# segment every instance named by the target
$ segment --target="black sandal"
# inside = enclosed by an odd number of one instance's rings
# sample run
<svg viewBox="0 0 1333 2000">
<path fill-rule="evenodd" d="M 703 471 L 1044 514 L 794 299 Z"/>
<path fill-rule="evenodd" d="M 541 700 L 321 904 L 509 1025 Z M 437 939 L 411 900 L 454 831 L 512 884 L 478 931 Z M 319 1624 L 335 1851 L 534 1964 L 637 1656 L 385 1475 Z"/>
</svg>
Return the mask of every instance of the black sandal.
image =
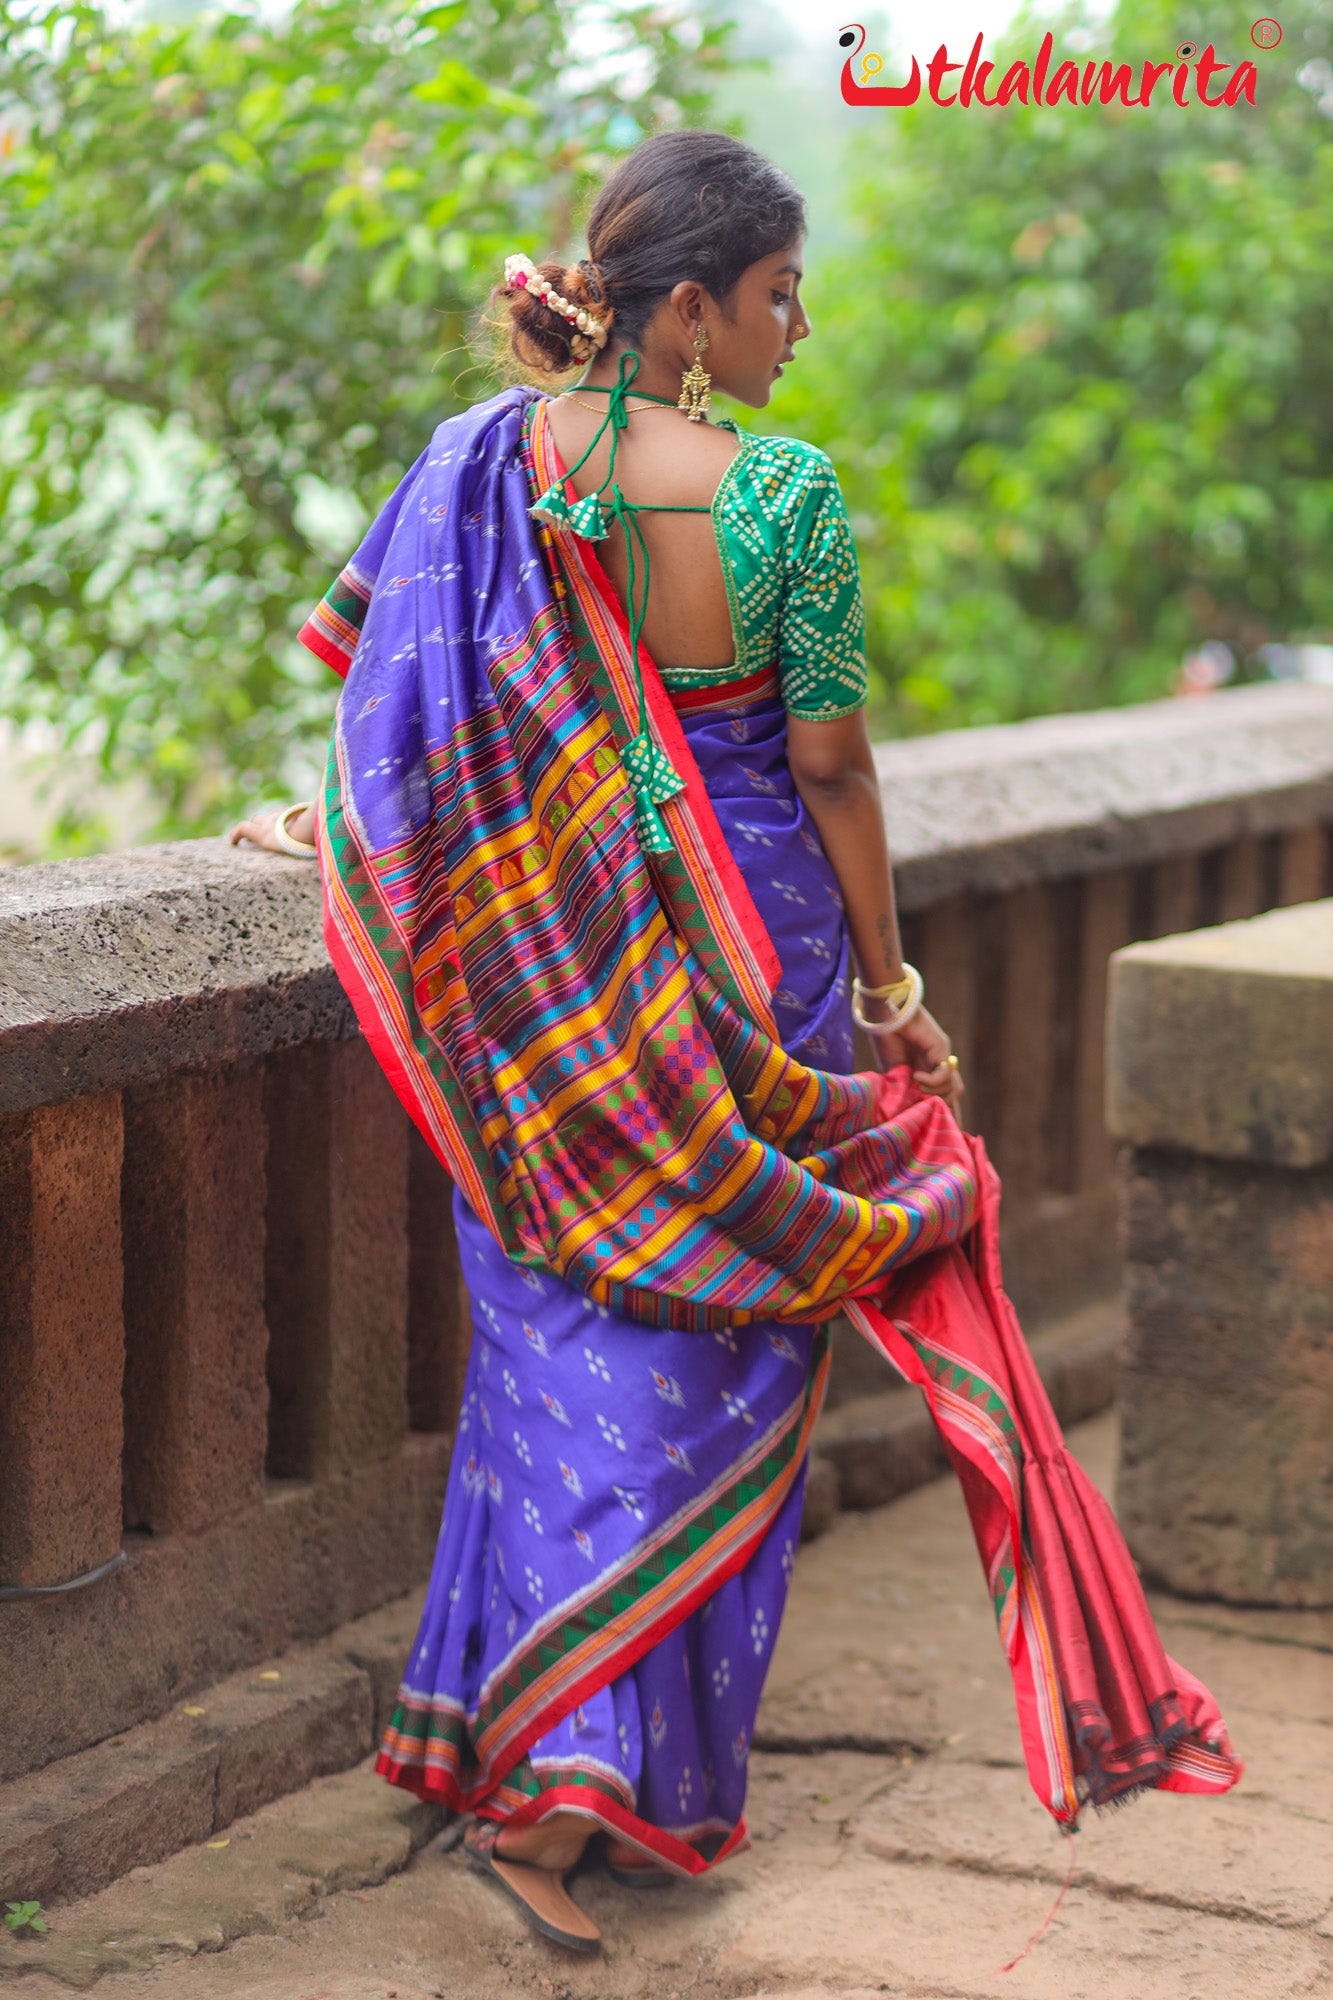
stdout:
<svg viewBox="0 0 1333 2000">
<path fill-rule="evenodd" d="M 568 1950 L 587 1955 L 596 1954 L 601 1948 L 601 1934 L 583 1910 L 575 1903 L 564 1886 L 563 1873 L 530 1863 L 511 1861 L 496 1852 L 496 1844 L 504 1822 L 477 1819 L 468 1827 L 461 1845 L 469 1863 L 477 1872 L 490 1876 L 520 1908 L 527 1921 L 546 1938 Z"/>
</svg>

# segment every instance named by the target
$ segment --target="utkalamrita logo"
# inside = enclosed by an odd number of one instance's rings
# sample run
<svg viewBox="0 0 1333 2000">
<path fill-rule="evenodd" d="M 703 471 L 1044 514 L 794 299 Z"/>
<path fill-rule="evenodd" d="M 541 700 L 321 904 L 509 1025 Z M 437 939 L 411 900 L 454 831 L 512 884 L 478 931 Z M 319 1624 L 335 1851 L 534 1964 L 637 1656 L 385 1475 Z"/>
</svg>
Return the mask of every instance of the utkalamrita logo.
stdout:
<svg viewBox="0 0 1333 2000">
<path fill-rule="evenodd" d="M 1117 102 L 1127 107 L 1149 106 L 1154 92 L 1169 76 L 1169 97 L 1182 109 L 1194 101 L 1211 108 L 1254 102 L 1258 74 L 1254 62 L 1220 63 L 1211 42 L 1201 52 L 1193 42 L 1181 43 L 1174 60 L 1133 65 L 1102 60 L 1062 61 L 1052 71 L 1053 34 L 1046 32 L 1034 61 L 1019 60 L 1009 66 L 991 94 L 987 93 L 996 65 L 983 57 L 984 33 L 977 34 L 965 62 L 950 61 L 947 45 L 942 43 L 924 67 L 929 98 L 940 107 L 977 103 L 987 107 L 1012 103 L 1084 106 Z M 839 46 L 848 51 L 841 75 L 841 95 L 852 106 L 906 106 L 917 102 L 922 90 L 922 66 L 913 54 L 908 82 L 897 86 L 880 82 L 884 64 L 881 55 L 864 49 L 866 32 L 862 24 L 849 24 L 839 34 Z M 1277 21 L 1267 18 L 1255 22 L 1251 35 L 1257 47 L 1275 48 L 1283 33 Z M 1210 86 L 1225 75 L 1220 94 L 1210 94 Z M 957 74 L 956 86 L 946 83 Z M 1190 96 L 1191 79 L 1196 95 Z"/>
</svg>

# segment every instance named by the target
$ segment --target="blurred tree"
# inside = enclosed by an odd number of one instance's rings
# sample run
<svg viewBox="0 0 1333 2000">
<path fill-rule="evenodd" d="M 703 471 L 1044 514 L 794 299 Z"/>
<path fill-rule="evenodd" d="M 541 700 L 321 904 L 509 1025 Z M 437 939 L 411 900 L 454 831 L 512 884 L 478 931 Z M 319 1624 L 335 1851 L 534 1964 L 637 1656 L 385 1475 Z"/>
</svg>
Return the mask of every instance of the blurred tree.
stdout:
<svg viewBox="0 0 1333 2000">
<path fill-rule="evenodd" d="M 491 386 L 464 349 L 468 318 L 515 247 L 535 252 L 568 241 L 577 204 L 612 159 L 657 123 L 702 120 L 702 83 L 725 62 L 726 30 L 631 0 L 575 7 L 572 0 L 299 0 L 278 18 L 245 13 L 115 27 L 95 5 L 34 3 L 0 11 L 0 564 L 5 580 L 0 689 L 12 717 L 47 720 L 71 756 L 96 756 L 107 775 L 144 778 L 162 804 L 162 832 L 206 830 L 319 755 L 333 705 L 331 678 L 290 636 L 437 421 Z M 60 832 L 66 848 L 97 837 L 74 808 Z"/>
<path fill-rule="evenodd" d="M 1151 0 L 1122 0 L 1111 20 L 1076 8 L 1054 22 L 1025 18 L 1004 36 L 992 90 L 1011 58 L 1033 58 L 1046 25 L 1056 26 L 1057 57 L 1170 61 L 1187 35 L 1228 63 L 1253 58 L 1260 72 L 1255 108 L 1179 107 L 1160 89 L 1148 108 L 1010 106 L 862 111 L 850 194 L 858 240 L 844 255 L 819 263 L 809 294 L 816 330 L 770 421 L 820 439 L 836 457 L 858 531 L 882 724 L 899 730 L 994 720 L 1163 694 L 1187 644 L 1224 640 L 1242 661 L 1267 640 L 1333 634 L 1333 4 L 1303 0 L 1282 7 L 1283 43 L 1262 53 L 1250 43 L 1253 8 L 1222 0 L 1195 15 Z"/>
</svg>

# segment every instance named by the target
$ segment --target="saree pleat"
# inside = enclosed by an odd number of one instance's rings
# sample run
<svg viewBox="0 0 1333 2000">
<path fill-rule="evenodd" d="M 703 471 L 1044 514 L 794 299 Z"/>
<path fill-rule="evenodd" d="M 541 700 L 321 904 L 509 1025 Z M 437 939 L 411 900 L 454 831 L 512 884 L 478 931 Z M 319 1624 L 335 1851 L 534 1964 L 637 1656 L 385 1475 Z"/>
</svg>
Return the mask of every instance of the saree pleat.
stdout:
<svg viewBox="0 0 1333 2000">
<path fill-rule="evenodd" d="M 982 1145 L 900 1072 L 840 1074 L 833 1011 L 821 1049 L 785 1031 L 784 969 L 765 916 L 795 952 L 788 860 L 768 884 L 742 867 L 749 823 L 723 805 L 727 779 L 701 716 L 678 716 L 648 659 L 640 717 L 619 608 L 591 552 L 529 519 L 531 496 L 560 474 L 540 401 L 513 390 L 443 425 L 375 523 L 308 635 L 324 657 L 349 664 L 318 829 L 329 950 L 388 1077 L 506 1263 L 615 1320 L 618 1368 L 672 1350 L 664 1402 L 708 1384 L 698 1407 L 653 1438 L 640 1398 L 628 1401 L 642 1448 L 643 1521 L 571 1463 L 586 1509 L 559 1507 L 566 1549 L 593 1549 L 581 1579 L 562 1562 L 558 1602 L 515 1577 L 489 1578 L 506 1641 L 478 1630 L 472 1685 L 460 1695 L 406 1681 L 380 1768 L 459 1804 L 486 1804 L 567 1717 L 649 1655 L 753 1561 L 797 1488 L 827 1362 L 821 1324 L 841 1309 L 926 1397 L 960 1476 L 1012 1672 L 1030 1778 L 1057 1821 L 1143 1786 L 1222 1791 L 1241 1772 L 1208 1692 L 1165 1656 L 1111 1513 L 1069 1456 L 999 1279 L 998 1186 Z M 529 1432 L 474 1380 L 476 1430 L 460 1431 L 451 1483 L 543 1504 L 499 1446 L 499 1415 L 536 1455 Z M 672 851 L 642 854 L 622 750 L 641 722 L 685 783 L 661 808 Z M 711 1824 L 716 1852 L 682 1841 L 671 1859 L 689 1872 L 733 1849 L 739 1830 Z M 577 1786 L 523 1779 L 506 1809 L 537 1813 Z M 615 1421 L 594 1372 L 582 1435 L 600 1452 Z M 783 1341 L 808 1344 L 798 1395 L 769 1381 Z M 512 1373 L 514 1397 L 563 1398 L 534 1364 Z M 717 1344 L 745 1365 L 725 1381 L 699 1358 Z M 633 1814 L 609 1779 L 597 1810 Z M 493 1564 L 494 1538 L 469 1559 Z"/>
</svg>

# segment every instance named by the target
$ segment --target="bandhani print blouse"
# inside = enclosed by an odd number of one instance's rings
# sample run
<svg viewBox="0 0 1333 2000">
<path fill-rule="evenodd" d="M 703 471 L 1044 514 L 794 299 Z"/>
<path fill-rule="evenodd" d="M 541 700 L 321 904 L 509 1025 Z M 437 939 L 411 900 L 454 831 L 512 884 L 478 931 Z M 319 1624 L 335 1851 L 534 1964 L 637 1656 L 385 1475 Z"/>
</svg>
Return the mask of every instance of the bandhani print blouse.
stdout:
<svg viewBox="0 0 1333 2000">
<path fill-rule="evenodd" d="M 833 465 L 826 451 L 797 438 L 750 434 L 726 417 L 718 425 L 733 432 L 742 446 L 722 477 L 710 509 L 733 621 L 734 660 L 723 668 L 660 670 L 675 705 L 688 707 L 696 690 L 712 706 L 722 689 L 753 698 L 775 681 L 790 716 L 823 721 L 855 713 L 868 699 L 864 615 L 856 550 Z"/>
</svg>

